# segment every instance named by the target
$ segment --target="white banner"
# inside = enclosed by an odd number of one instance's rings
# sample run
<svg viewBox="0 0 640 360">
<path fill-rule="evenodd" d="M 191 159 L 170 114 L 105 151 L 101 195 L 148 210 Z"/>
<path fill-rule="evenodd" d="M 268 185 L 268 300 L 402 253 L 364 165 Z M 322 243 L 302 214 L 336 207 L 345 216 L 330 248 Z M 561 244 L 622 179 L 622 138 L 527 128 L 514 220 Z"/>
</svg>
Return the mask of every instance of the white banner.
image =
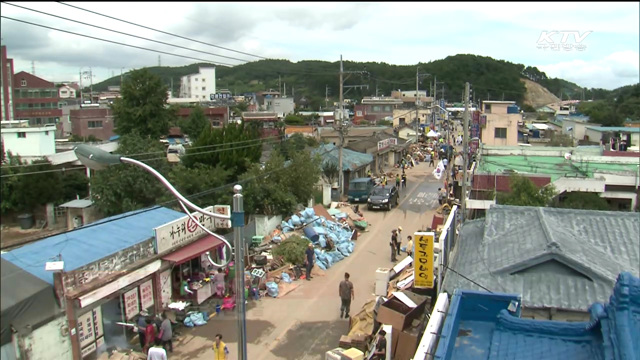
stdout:
<svg viewBox="0 0 640 360">
<path fill-rule="evenodd" d="M 138 289 L 137 287 L 124 294 L 125 314 L 127 320 L 131 319 L 138 314 L 139 314 L 140 310 L 138 298 Z"/>
<path fill-rule="evenodd" d="M 162 307 L 165 308 L 171 303 L 172 285 L 171 270 L 167 270 L 160 274 L 160 285 L 161 291 Z"/>
<path fill-rule="evenodd" d="M 214 222 L 216 230 L 217 229 L 223 229 L 221 228 L 227 229 L 232 227 L 231 221 L 230 219 L 226 219 L 214 218 Z M 215 205 L 214 208 L 214 212 L 217 214 L 225 215 L 230 216 L 231 212 L 231 206 L 227 205 Z"/>
<path fill-rule="evenodd" d="M 85 348 L 82 349 L 81 354 L 82 358 L 84 358 L 92 353 L 96 350 L 96 344 L 94 341 L 93 343 Z"/>
<path fill-rule="evenodd" d="M 99 338 L 104 335 L 102 317 L 101 307 L 98 307 L 94 309 L 93 308 L 92 313 L 93 321 L 95 337 Z"/>
<path fill-rule="evenodd" d="M 382 150 L 392 145 L 397 145 L 397 139 L 395 138 L 388 138 L 378 142 L 378 151 Z"/>
<path fill-rule="evenodd" d="M 185 215 L 184 217 L 161 226 L 154 229 L 156 244 L 156 250 L 159 255 L 172 249 L 186 244 L 200 237 L 205 233 L 195 222 Z M 215 229 L 214 218 L 205 216 L 197 212 L 191 213 L 203 226 L 212 231 Z M 209 206 L 203 210 L 210 212 L 214 212 L 214 206 Z"/>
<path fill-rule="evenodd" d="M 153 306 L 154 305 L 153 288 L 152 280 L 151 279 L 146 282 L 140 285 L 141 308 L 146 310 Z"/>
<path fill-rule="evenodd" d="M 79 316 L 77 320 L 77 330 L 79 343 L 81 348 L 84 348 L 95 341 L 95 336 L 93 322 L 93 312 L 91 311 Z"/>
</svg>

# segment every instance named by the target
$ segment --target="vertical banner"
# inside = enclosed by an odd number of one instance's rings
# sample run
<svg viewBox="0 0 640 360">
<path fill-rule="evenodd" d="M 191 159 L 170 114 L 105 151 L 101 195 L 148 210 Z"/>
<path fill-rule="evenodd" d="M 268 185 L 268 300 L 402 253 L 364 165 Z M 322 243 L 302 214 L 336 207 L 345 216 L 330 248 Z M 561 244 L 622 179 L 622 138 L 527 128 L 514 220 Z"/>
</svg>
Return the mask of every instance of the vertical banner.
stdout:
<svg viewBox="0 0 640 360">
<path fill-rule="evenodd" d="M 103 326 L 101 307 L 98 307 L 94 309 L 93 308 L 92 313 L 93 321 L 95 337 L 98 338 L 102 337 L 104 335 Z"/>
<path fill-rule="evenodd" d="M 414 235 L 415 242 L 414 265 L 414 288 L 428 288 L 430 289 L 434 287 L 434 232 L 416 232 Z"/>
<path fill-rule="evenodd" d="M 137 287 L 124 294 L 125 315 L 127 320 L 130 320 L 140 312 L 138 297 L 138 289 Z"/>
<path fill-rule="evenodd" d="M 141 304 L 141 308 L 145 310 L 146 310 L 154 305 L 153 288 L 152 281 L 151 279 L 146 282 L 140 285 L 139 289 L 140 289 Z"/>
<path fill-rule="evenodd" d="M 91 311 L 77 317 L 77 324 L 78 338 L 81 348 L 85 348 L 95 341 L 95 337 L 93 323 L 93 314 Z"/>
<path fill-rule="evenodd" d="M 172 288 L 171 270 L 167 270 L 160 274 L 160 284 L 161 294 L 162 308 L 167 308 L 171 302 Z"/>
<path fill-rule="evenodd" d="M 231 221 L 230 219 L 226 219 L 214 218 L 214 225 L 216 229 L 228 229 L 232 227 Z M 231 206 L 227 205 L 215 205 L 213 208 L 213 212 L 218 214 L 225 215 L 231 215 Z"/>
</svg>

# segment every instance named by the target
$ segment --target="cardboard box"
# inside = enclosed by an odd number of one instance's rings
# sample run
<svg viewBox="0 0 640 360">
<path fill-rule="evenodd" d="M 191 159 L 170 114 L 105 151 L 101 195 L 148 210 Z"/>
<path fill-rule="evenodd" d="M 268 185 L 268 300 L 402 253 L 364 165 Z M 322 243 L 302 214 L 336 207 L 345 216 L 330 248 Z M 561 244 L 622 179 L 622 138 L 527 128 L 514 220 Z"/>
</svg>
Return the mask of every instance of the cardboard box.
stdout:
<svg viewBox="0 0 640 360">
<path fill-rule="evenodd" d="M 342 353 L 343 359 L 344 360 L 363 360 L 364 358 L 364 354 L 363 352 L 359 350 L 354 348 L 349 348 L 351 349 L 346 350 Z"/>
<path fill-rule="evenodd" d="M 374 292 L 376 296 L 385 296 L 385 298 L 388 294 L 388 280 L 376 280 L 375 283 L 375 288 Z"/>
<path fill-rule="evenodd" d="M 394 356 L 393 360 L 411 360 L 415 354 L 420 341 L 419 334 L 419 327 L 410 327 L 410 328 L 399 333 L 399 337 L 398 342 Z"/>
<path fill-rule="evenodd" d="M 414 319 L 416 319 L 423 314 L 425 307 L 430 298 L 429 297 L 416 294 L 410 291 L 399 292 L 404 296 L 399 297 L 397 296 L 392 297 L 381 305 L 378 310 L 376 320 L 377 321 L 383 324 L 390 325 L 399 331 L 406 329 Z"/>
<path fill-rule="evenodd" d="M 398 344 L 400 335 L 400 331 L 394 328 L 392 328 L 391 335 L 392 339 L 391 346 L 391 358 L 394 359 L 396 354 Z"/>
</svg>

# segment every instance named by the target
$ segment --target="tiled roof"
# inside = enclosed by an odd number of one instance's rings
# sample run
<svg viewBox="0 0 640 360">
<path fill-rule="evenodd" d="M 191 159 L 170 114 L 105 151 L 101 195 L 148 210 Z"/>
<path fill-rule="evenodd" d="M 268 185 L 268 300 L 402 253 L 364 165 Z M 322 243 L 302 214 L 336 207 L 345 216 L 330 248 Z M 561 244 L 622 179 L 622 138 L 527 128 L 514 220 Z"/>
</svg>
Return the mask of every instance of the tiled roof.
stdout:
<svg viewBox="0 0 640 360">
<path fill-rule="evenodd" d="M 60 234 L 40 240 L 2 254 L 2 258 L 47 282 L 53 285 L 53 276 L 51 272 L 45 270 L 45 264 L 60 253 L 64 262 L 65 271 L 74 270 L 154 237 L 154 228 L 186 216 L 184 213 L 161 207 L 129 212 L 103 219 L 73 231 Z"/>
<path fill-rule="evenodd" d="M 624 271 L 640 272 L 640 218 L 636 213 L 509 206 L 497 205 L 488 210 L 486 218 L 465 223 L 452 266 L 455 270 L 494 291 L 522 294 L 524 306 L 538 308 L 555 308 L 582 311 L 586 311 L 591 303 L 606 301 L 618 274 Z M 448 272 L 443 286 L 450 294 L 455 288 L 474 289 L 480 288 L 452 272 Z"/>
<path fill-rule="evenodd" d="M 373 155 L 361 153 L 347 149 L 343 149 L 343 171 L 351 171 L 356 170 L 373 162 Z M 323 144 L 311 153 L 321 155 L 323 164 L 332 162 L 338 165 L 339 155 L 339 149 L 332 144 Z"/>
</svg>

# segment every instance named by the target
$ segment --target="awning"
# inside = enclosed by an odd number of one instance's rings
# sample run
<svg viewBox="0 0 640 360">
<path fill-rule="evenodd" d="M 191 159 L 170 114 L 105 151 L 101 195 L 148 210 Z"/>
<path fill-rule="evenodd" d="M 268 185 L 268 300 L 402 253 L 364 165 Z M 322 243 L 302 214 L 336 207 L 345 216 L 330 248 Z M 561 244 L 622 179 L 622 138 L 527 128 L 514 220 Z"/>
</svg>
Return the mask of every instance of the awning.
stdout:
<svg viewBox="0 0 640 360">
<path fill-rule="evenodd" d="M 223 245 L 223 242 L 219 239 L 211 235 L 208 235 L 174 252 L 163 257 L 163 259 L 174 263 L 179 264 L 183 263 L 199 256 L 204 253 L 213 249 L 219 246 Z"/>
</svg>

